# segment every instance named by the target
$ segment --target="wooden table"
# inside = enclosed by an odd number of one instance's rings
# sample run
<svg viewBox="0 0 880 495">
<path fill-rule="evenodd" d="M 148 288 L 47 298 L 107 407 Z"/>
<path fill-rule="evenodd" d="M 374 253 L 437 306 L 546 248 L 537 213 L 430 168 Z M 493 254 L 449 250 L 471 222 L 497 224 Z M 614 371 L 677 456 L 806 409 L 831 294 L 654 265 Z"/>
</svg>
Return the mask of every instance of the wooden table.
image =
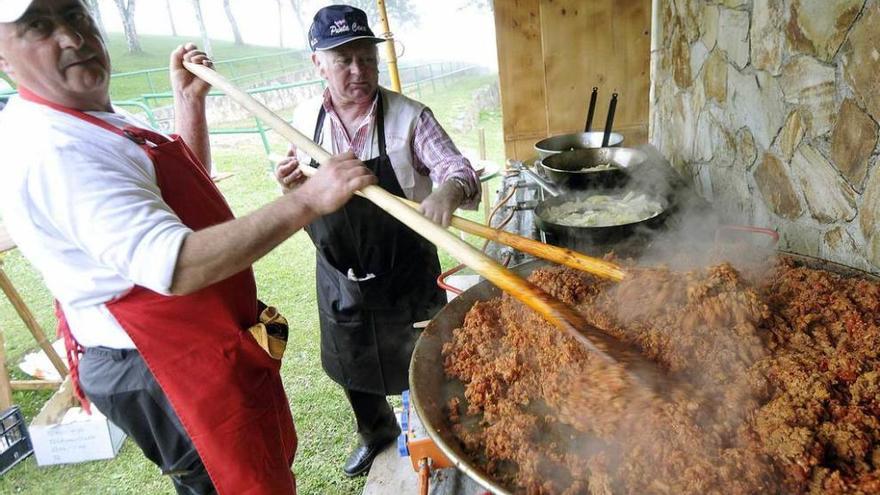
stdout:
<svg viewBox="0 0 880 495">
<path fill-rule="evenodd" d="M 63 379 L 68 373 L 66 364 L 55 351 L 42 329 L 3 269 L 3 261 L 0 257 L 0 288 L 11 303 L 22 320 L 33 336 L 40 347 L 46 354 Z M 54 389 L 59 387 L 62 381 L 32 380 L 10 380 L 9 374 L 6 368 L 6 357 L 2 331 L 0 331 L 0 411 L 12 406 L 12 390 L 23 390 Z M 0 255 L 16 248 L 15 244 L 4 227 L 0 223 Z"/>
</svg>

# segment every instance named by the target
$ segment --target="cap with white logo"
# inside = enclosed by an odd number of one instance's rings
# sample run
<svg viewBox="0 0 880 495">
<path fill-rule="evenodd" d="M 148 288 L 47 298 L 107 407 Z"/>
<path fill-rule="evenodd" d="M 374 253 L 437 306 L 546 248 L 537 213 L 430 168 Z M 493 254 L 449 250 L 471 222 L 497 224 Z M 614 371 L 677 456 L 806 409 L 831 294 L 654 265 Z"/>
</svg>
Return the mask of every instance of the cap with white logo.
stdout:
<svg viewBox="0 0 880 495">
<path fill-rule="evenodd" d="M 309 31 L 309 41 L 312 51 L 331 49 L 355 40 L 366 39 L 378 44 L 386 40 L 376 37 L 370 28 L 366 14 L 363 10 L 347 5 L 332 5 L 321 9 L 315 14 L 314 19 Z"/>
</svg>

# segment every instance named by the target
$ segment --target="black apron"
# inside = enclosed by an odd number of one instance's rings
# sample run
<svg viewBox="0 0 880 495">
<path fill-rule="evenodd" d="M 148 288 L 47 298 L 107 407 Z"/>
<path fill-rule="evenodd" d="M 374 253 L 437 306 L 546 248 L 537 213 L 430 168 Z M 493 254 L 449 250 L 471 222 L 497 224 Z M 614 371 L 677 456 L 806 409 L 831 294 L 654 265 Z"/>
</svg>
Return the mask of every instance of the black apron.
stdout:
<svg viewBox="0 0 880 495">
<path fill-rule="evenodd" d="M 324 370 L 332 379 L 347 389 L 382 395 L 394 395 L 408 389 L 408 367 L 418 333 L 411 323 L 430 319 L 446 302 L 445 293 L 435 284 L 440 268 L 436 247 L 366 199 L 356 196 L 339 210 L 314 221 L 306 229 L 317 249 L 316 264 L 317 295 L 321 333 L 321 359 Z M 379 92 L 376 110 L 379 156 L 364 162 L 377 176 L 379 186 L 400 197 L 405 197 L 386 152 L 383 101 Z M 322 105 L 317 120 L 313 141 L 320 144 L 326 114 Z M 349 275 L 362 280 L 353 281 Z"/>
</svg>

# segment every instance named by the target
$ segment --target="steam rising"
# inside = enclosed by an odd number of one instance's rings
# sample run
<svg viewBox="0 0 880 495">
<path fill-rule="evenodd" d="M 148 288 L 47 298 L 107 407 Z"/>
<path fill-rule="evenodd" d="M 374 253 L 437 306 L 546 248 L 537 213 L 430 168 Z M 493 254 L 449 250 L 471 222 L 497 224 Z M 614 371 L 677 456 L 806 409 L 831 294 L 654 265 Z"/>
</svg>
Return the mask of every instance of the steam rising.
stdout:
<svg viewBox="0 0 880 495">
<path fill-rule="evenodd" d="M 589 321 L 615 337 L 640 347 L 649 358 L 656 361 L 681 384 L 659 398 L 632 384 L 621 368 L 603 363 L 511 298 L 476 305 L 454 342 L 444 348 L 447 372 L 466 383 L 465 402 L 450 404 L 455 413 L 480 419 L 478 428 L 454 427 L 466 450 L 490 457 L 483 468 L 521 493 L 736 493 L 779 492 L 783 486 L 771 462 L 761 454 L 747 421 L 766 397 L 766 387 L 754 365 L 767 356 L 759 324 L 770 315 L 755 289 L 766 275 L 773 257 L 772 242 L 761 234 L 728 228 L 696 194 L 681 194 L 682 182 L 661 169 L 646 169 L 635 175 L 625 190 L 644 191 L 669 201 L 671 214 L 662 229 L 641 225 L 627 242 L 615 244 L 615 256 L 629 265 L 629 277 L 616 286 L 569 270 L 540 270 L 531 279 L 557 298 L 577 308 Z M 603 255 L 607 246 L 583 240 L 577 248 L 595 255 Z"/>
</svg>

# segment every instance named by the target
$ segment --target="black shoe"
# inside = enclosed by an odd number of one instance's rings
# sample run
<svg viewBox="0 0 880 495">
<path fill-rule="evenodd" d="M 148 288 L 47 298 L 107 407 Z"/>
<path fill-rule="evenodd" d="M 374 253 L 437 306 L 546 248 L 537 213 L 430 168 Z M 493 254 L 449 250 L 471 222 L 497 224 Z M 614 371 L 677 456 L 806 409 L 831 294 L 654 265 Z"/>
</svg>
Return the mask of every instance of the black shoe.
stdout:
<svg viewBox="0 0 880 495">
<path fill-rule="evenodd" d="M 396 437 L 389 440 L 371 445 L 365 445 L 361 443 L 351 452 L 343 468 L 344 474 L 348 477 L 355 477 L 368 472 L 376 456 L 384 450 L 388 446 L 396 440 Z"/>
</svg>

